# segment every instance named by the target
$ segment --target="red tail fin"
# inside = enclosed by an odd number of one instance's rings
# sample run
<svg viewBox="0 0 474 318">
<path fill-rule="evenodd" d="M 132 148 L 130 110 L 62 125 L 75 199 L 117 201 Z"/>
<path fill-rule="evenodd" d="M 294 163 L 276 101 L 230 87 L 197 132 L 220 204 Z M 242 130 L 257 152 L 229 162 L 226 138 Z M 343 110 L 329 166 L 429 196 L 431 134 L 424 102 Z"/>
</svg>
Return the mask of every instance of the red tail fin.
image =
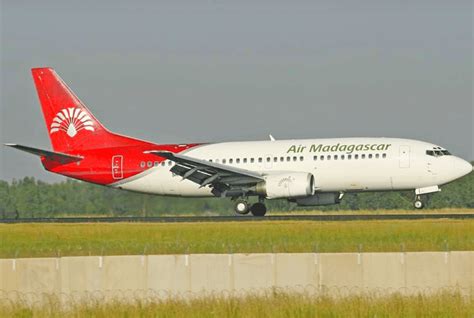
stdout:
<svg viewBox="0 0 474 318">
<path fill-rule="evenodd" d="M 140 143 L 140 141 L 111 133 L 97 120 L 87 108 L 57 74 L 52 68 L 33 68 L 32 73 L 43 112 L 50 139 L 54 150 L 60 152 L 67 152 L 80 150 L 102 148 L 129 145 L 135 143 Z"/>
</svg>

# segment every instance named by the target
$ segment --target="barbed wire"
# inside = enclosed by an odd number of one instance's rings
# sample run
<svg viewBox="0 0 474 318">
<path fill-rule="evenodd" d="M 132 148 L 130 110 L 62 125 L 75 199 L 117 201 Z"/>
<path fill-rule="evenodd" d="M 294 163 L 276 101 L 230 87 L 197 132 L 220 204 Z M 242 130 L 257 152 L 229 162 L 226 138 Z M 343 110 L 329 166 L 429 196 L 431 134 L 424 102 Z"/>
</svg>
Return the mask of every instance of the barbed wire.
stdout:
<svg viewBox="0 0 474 318">
<path fill-rule="evenodd" d="M 239 298 L 253 296 L 266 298 L 281 295 L 308 297 L 316 298 L 320 297 L 341 298 L 354 296 L 372 299 L 396 295 L 403 296 L 422 296 L 445 295 L 454 295 L 474 301 L 474 289 L 456 286 L 432 287 L 419 287 L 415 286 L 395 288 L 389 287 L 364 288 L 351 286 L 331 286 L 299 285 L 295 286 L 226 290 L 176 291 L 147 289 L 105 290 L 61 292 L 25 292 L 0 290 L 0 306 L 4 307 L 21 305 L 28 306 L 42 306 L 46 304 L 60 304 L 66 306 L 109 302 L 132 303 L 149 303 L 168 300 L 183 301 L 208 298 L 217 299 Z"/>
</svg>

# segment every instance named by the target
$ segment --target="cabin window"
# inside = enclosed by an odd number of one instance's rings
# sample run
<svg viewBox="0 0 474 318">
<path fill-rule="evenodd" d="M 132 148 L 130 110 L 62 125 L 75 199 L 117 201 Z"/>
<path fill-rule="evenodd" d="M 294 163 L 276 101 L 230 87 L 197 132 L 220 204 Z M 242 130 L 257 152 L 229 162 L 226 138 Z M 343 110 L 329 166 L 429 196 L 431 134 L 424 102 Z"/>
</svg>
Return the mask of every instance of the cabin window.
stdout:
<svg viewBox="0 0 474 318">
<path fill-rule="evenodd" d="M 243 158 L 243 163 L 247 163 L 247 158 Z"/>
<path fill-rule="evenodd" d="M 313 160 L 316 161 L 317 161 L 317 156 L 315 156 L 317 155 L 313 156 Z"/>
<path fill-rule="evenodd" d="M 271 158 L 270 157 L 266 157 L 266 162 L 270 162 L 271 160 Z"/>
<path fill-rule="evenodd" d="M 149 161 L 147 163 L 147 167 L 152 167 L 153 166 L 153 162 Z"/>
<path fill-rule="evenodd" d="M 224 164 L 226 164 L 226 159 L 223 159 L 222 162 Z"/>
<path fill-rule="evenodd" d="M 320 156 L 320 160 L 322 160 L 323 161 L 325 157 L 326 156 L 322 155 Z"/>
<path fill-rule="evenodd" d="M 155 167 L 158 167 L 159 166 L 159 162 L 157 161 L 155 161 L 154 164 Z"/>
<path fill-rule="evenodd" d="M 300 161 L 304 161 L 304 157 L 302 156 L 300 156 Z"/>
<path fill-rule="evenodd" d="M 261 162 L 263 161 L 261 157 L 259 157 L 258 160 L 259 163 L 263 163 Z"/>
<path fill-rule="evenodd" d="M 355 160 L 359 159 L 359 155 L 357 154 L 355 154 L 354 157 L 354 159 L 357 159 Z"/>
<path fill-rule="evenodd" d="M 334 155 L 334 160 L 338 160 L 338 155 Z"/>
<path fill-rule="evenodd" d="M 293 158 L 293 161 L 297 161 L 297 157 L 295 155 Z"/>
<path fill-rule="evenodd" d="M 280 157 L 280 162 L 284 162 L 284 157 Z"/>
<path fill-rule="evenodd" d="M 278 158 L 276 157 L 272 158 L 275 160 L 272 160 L 276 163 L 278 160 Z"/>
<path fill-rule="evenodd" d="M 289 162 L 291 161 L 291 157 L 288 156 L 286 159 L 288 163 Z"/>
<path fill-rule="evenodd" d="M 237 158 L 236 161 L 237 164 L 241 163 L 240 162 L 240 158 Z"/>
<path fill-rule="evenodd" d="M 350 154 L 347 156 L 348 160 L 351 160 L 352 159 L 352 155 Z"/>
<path fill-rule="evenodd" d="M 368 157 L 370 159 L 372 159 L 373 155 L 371 154 L 369 154 Z"/>
<path fill-rule="evenodd" d="M 232 164 L 233 163 L 233 159 L 231 157 L 229 160 L 229 164 Z"/>
<path fill-rule="evenodd" d="M 341 155 L 341 160 L 344 160 L 345 159 L 345 155 Z"/>
<path fill-rule="evenodd" d="M 375 158 L 378 159 L 379 159 L 380 155 L 379 154 L 375 154 Z"/>
<path fill-rule="evenodd" d="M 143 160 L 140 164 L 140 167 L 143 168 L 147 165 L 146 164 Z"/>
<path fill-rule="evenodd" d="M 250 163 L 254 163 L 254 158 L 250 158 Z"/>
<path fill-rule="evenodd" d="M 381 157 L 386 158 L 387 156 L 387 154 L 385 153 L 381 155 L 383 156 Z"/>
<path fill-rule="evenodd" d="M 161 166 L 165 166 L 165 161 L 162 161 L 161 164 Z"/>
<path fill-rule="evenodd" d="M 365 157 L 365 154 L 362 154 L 361 157 L 361 159 L 365 159 L 366 155 Z"/>
<path fill-rule="evenodd" d="M 328 155 L 327 158 L 327 160 L 331 160 L 331 155 Z"/>
</svg>

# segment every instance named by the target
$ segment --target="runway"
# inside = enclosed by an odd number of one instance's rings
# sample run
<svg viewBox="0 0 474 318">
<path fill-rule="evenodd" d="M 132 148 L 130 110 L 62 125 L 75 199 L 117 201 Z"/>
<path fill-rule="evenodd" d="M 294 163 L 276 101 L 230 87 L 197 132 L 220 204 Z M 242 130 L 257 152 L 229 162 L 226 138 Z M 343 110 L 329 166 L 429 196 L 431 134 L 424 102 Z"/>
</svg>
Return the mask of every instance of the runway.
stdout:
<svg viewBox="0 0 474 318">
<path fill-rule="evenodd" d="M 74 217 L 52 218 L 30 218 L 8 219 L 0 219 L 0 223 L 10 224 L 19 223 L 110 223 L 125 222 L 138 223 L 142 222 L 147 223 L 171 223 L 194 222 L 244 222 L 267 221 L 350 221 L 373 220 L 409 220 L 432 219 L 474 219 L 474 213 L 464 214 L 396 214 L 348 215 L 277 215 L 273 215 L 261 217 L 247 216 L 177 216 L 155 217 Z"/>
</svg>

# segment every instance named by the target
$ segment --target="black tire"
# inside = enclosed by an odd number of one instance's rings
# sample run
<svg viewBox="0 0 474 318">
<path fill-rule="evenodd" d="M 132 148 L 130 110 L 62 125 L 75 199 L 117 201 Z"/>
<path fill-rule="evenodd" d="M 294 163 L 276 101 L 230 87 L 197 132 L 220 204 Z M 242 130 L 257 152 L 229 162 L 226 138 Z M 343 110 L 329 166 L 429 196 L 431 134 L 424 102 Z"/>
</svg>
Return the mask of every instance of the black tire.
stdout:
<svg viewBox="0 0 474 318">
<path fill-rule="evenodd" d="M 235 202 L 234 209 L 237 214 L 244 215 L 248 214 L 250 212 L 248 202 L 244 200 L 238 200 Z"/>
<path fill-rule="evenodd" d="M 414 208 L 417 209 L 423 209 L 424 207 L 424 203 L 420 200 L 416 200 L 414 203 Z"/>
<path fill-rule="evenodd" d="M 250 208 L 250 212 L 251 212 L 253 216 L 262 217 L 266 214 L 267 211 L 266 206 L 262 203 L 254 203 Z"/>
</svg>

